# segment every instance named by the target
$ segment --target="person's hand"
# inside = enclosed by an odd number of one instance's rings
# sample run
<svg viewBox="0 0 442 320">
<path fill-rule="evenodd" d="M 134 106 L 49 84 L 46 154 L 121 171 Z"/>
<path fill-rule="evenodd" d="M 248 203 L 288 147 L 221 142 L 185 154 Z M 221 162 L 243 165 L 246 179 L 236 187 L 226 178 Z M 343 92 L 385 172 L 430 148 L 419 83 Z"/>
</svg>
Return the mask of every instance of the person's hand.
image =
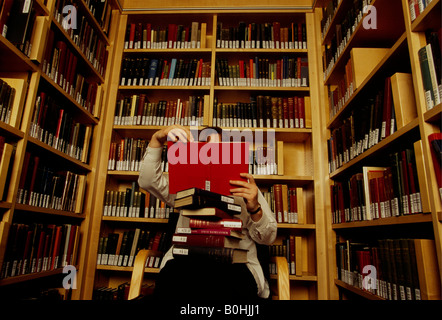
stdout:
<svg viewBox="0 0 442 320">
<path fill-rule="evenodd" d="M 248 182 L 239 180 L 230 180 L 230 184 L 240 186 L 236 188 L 230 189 L 230 192 L 235 196 L 239 196 L 244 198 L 248 212 L 252 212 L 256 211 L 259 207 L 258 196 L 258 188 L 252 175 L 248 173 L 240 173 L 241 177 L 248 179 Z M 256 216 L 255 214 L 251 217 Z M 258 212 L 259 214 L 262 212 Z"/>
<path fill-rule="evenodd" d="M 193 142 L 194 140 L 189 129 L 180 125 L 173 125 L 162 129 L 155 132 L 148 146 L 157 148 L 162 147 L 167 140 L 175 142 L 177 141 L 184 142 L 184 143 L 189 141 Z"/>
</svg>

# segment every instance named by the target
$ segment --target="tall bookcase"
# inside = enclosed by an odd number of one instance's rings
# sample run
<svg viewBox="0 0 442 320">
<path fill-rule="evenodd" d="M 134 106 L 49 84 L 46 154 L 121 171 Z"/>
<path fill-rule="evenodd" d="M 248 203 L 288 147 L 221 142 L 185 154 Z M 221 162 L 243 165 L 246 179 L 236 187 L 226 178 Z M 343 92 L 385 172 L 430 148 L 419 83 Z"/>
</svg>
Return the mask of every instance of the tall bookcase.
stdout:
<svg viewBox="0 0 442 320">
<path fill-rule="evenodd" d="M 322 123 L 329 146 L 329 185 L 327 203 L 331 209 L 326 211 L 328 236 L 330 240 L 328 261 L 329 271 L 330 299 L 351 298 L 355 295 L 370 299 L 388 299 L 388 292 L 382 288 L 378 291 L 365 287 L 361 283 L 362 270 L 356 270 L 360 273 L 359 282 L 348 274 L 354 272 L 354 264 L 366 265 L 362 260 L 345 259 L 348 250 L 355 255 L 373 247 L 379 248 L 378 253 L 371 253 L 373 257 L 382 252 L 379 256 L 385 253 L 381 243 L 372 243 L 382 239 L 431 239 L 431 255 L 419 259 L 417 263 L 427 264 L 433 267 L 418 272 L 419 278 L 415 283 L 399 274 L 390 273 L 389 282 L 405 283 L 409 280 L 413 289 L 419 281 L 422 290 L 431 292 L 421 298 L 440 298 L 442 225 L 441 220 L 441 199 L 431 156 L 431 146 L 428 141 L 428 136 L 441 130 L 441 104 L 427 110 L 418 51 L 427 44 L 425 33 L 431 31 L 440 31 L 440 1 L 431 1 L 415 20 L 411 20 L 410 1 L 392 1 L 376 0 L 371 1 L 324 1 L 318 2 L 322 12 L 317 14 L 320 33 L 316 36 L 321 41 L 323 61 L 323 111 L 326 116 Z M 362 197 L 357 196 L 357 179 L 363 185 L 370 180 L 370 173 L 363 175 L 364 169 L 369 172 L 376 169 L 372 167 L 394 168 L 391 155 L 408 149 L 414 151 L 415 161 L 411 161 L 416 173 L 414 186 L 420 190 L 421 208 L 395 213 L 389 214 L 382 210 L 377 218 L 374 207 L 369 208 L 366 204 L 374 202 L 376 192 L 362 191 Z M 393 131 L 381 138 L 367 141 L 367 148 L 358 149 L 358 118 L 365 117 L 365 123 L 371 124 L 370 105 L 376 105 L 376 97 L 384 97 L 389 94 L 393 103 L 396 120 Z M 414 185 L 410 179 L 399 199 L 405 199 L 406 190 Z M 398 251 L 397 241 L 388 250 L 404 252 L 405 245 Z M 404 273 L 414 264 L 404 263 Z M 340 265 L 343 260 L 351 262 L 352 266 Z M 381 263 L 388 262 L 388 254 L 381 258 Z M 391 78 L 391 87 L 386 86 L 386 78 Z M 366 128 L 364 134 L 370 137 L 370 128 Z M 398 83 L 399 78 L 408 80 Z M 365 206 L 366 212 L 358 210 Z M 382 100 L 379 105 L 386 107 Z M 365 190 L 382 190 L 373 188 Z M 421 245 L 415 242 L 416 248 Z"/>
<path fill-rule="evenodd" d="M 325 193 L 321 181 L 326 169 L 323 155 L 326 151 L 322 143 L 320 128 L 319 73 L 318 46 L 315 42 L 316 26 L 314 13 L 307 9 L 273 10 L 207 10 L 132 10 L 124 10 L 114 22 L 118 30 L 114 39 L 115 54 L 111 64 L 110 86 L 104 103 L 105 109 L 103 122 L 101 158 L 97 167 L 97 182 L 90 239 L 87 253 L 88 264 L 81 298 L 90 299 L 95 289 L 102 286 L 114 288 L 130 279 L 131 267 L 96 265 L 101 238 L 113 233 L 137 228 L 157 230 L 165 227 L 166 219 L 115 217 L 103 217 L 107 191 L 124 191 L 137 181 L 139 172 L 108 170 L 109 156 L 112 143 L 126 137 L 147 139 L 162 126 L 142 125 L 114 125 L 114 115 L 121 97 L 146 94 L 146 100 L 155 103 L 161 100 L 187 100 L 190 95 L 204 96 L 203 125 L 198 128 L 213 124 L 215 101 L 223 104 L 250 103 L 250 98 L 261 94 L 276 97 L 302 97 L 306 100 L 305 108 L 306 126 L 302 128 L 248 128 L 253 135 L 261 129 L 266 137 L 267 131 L 274 131 L 276 140 L 280 173 L 271 175 L 255 175 L 258 186 L 266 190 L 278 183 L 300 188 L 303 194 L 304 210 L 303 223 L 294 224 L 278 223 L 278 244 L 282 244 L 283 240 L 291 235 L 298 236 L 299 264 L 298 275 L 291 275 L 292 299 L 326 299 L 328 295 L 326 282 L 327 270 L 325 263 L 326 249 L 324 210 Z M 308 86 L 296 86 L 288 85 L 284 87 L 258 86 L 226 86 L 219 83 L 216 69 L 217 59 L 227 59 L 232 65 L 243 59 L 248 61 L 256 56 L 276 60 L 286 56 L 307 58 L 308 64 Z M 202 59 L 210 64 L 210 81 L 197 86 L 168 85 L 136 86 L 121 85 L 124 58 L 139 58 L 165 58 Z M 217 27 L 222 23 L 223 28 L 237 27 L 239 21 L 259 24 L 280 22 L 281 26 L 290 27 L 291 23 L 304 24 L 307 49 L 222 48 L 217 45 Z M 152 29 L 166 29 L 170 23 L 191 27 L 193 21 L 205 26 L 206 30 L 201 42 L 203 47 L 182 49 L 170 48 L 125 49 L 125 42 L 128 38 L 127 31 L 131 23 L 151 24 Z M 146 282 L 154 281 L 159 268 L 147 268 Z M 237 127 L 242 130 L 247 128 Z"/>
<path fill-rule="evenodd" d="M 103 19 L 92 13 L 95 2 L 76 1 L 70 2 L 37 0 L 27 3 L 35 18 L 30 38 L 30 51 L 21 50 L 9 41 L 9 32 L 5 37 L 0 35 L 0 78 L 16 91 L 9 121 L 0 123 L 1 136 L 5 138 L 5 150 L 13 150 L 10 161 L 7 152 L 3 152 L 1 177 L 5 190 L 1 203 L 0 244 L 0 263 L 2 270 L 0 289 L 3 298 L 18 299 L 40 298 L 50 294 L 50 290 L 57 289 L 66 298 L 79 298 L 78 290 L 70 290 L 74 284 L 74 277 L 70 278 L 70 288 L 63 288 L 63 266 L 74 265 L 77 283 L 81 283 L 85 268 L 85 255 L 91 219 L 96 163 L 99 157 L 102 103 L 106 88 L 105 82 L 109 74 L 105 59 L 113 57 L 107 54 L 112 35 L 105 21 L 110 22 L 112 10 L 119 7 L 115 2 L 106 2 Z M 70 5 L 70 13 L 75 14 L 70 23 L 79 22 L 74 28 L 62 27 L 67 12 L 62 12 L 65 5 Z M 54 181 L 71 183 L 72 188 L 57 196 L 47 190 L 52 187 L 63 192 L 63 186 L 57 186 Z M 63 69 L 54 57 L 62 51 L 66 53 L 66 64 L 72 67 Z M 60 256 L 58 264 L 54 259 L 46 265 L 41 257 L 57 256 L 64 251 L 67 257 Z M 61 251 L 53 250 L 57 235 L 66 247 L 60 244 Z M 10 18 L 22 21 L 26 10 L 21 15 Z M 57 131 L 57 122 L 64 135 Z M 93 43 L 101 47 L 95 51 Z M 11 266 L 15 261 L 20 268 Z M 90 44 L 86 43 L 84 39 L 91 39 Z M 49 106 L 48 111 L 44 112 L 44 106 Z M 83 133 L 74 136 L 74 131 Z M 80 84 L 85 91 L 80 91 Z"/>
</svg>

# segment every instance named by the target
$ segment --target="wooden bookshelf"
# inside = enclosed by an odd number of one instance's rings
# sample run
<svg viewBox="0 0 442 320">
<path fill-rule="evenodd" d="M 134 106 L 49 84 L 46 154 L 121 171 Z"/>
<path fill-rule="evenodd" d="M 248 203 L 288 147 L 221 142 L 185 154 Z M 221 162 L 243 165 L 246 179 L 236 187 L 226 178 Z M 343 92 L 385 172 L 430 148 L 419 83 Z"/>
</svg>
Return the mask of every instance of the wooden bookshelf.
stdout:
<svg viewBox="0 0 442 320">
<path fill-rule="evenodd" d="M 310 10 L 297 9 L 288 11 L 278 10 L 272 13 L 244 10 L 209 10 L 201 12 L 198 20 L 207 24 L 206 48 L 184 49 L 132 49 L 124 48 L 127 26 L 129 22 L 148 22 L 160 26 L 171 19 L 184 25 L 196 20 L 195 10 L 166 11 L 122 11 L 116 21 L 117 31 L 113 39 L 114 57 L 110 63 L 114 65 L 111 75 L 112 79 L 104 104 L 106 109 L 102 123 L 102 146 L 100 163 L 97 167 L 97 185 L 95 197 L 93 230 L 97 230 L 91 238 L 88 250 L 90 263 L 87 267 L 86 278 L 95 279 L 96 285 L 91 281 L 83 285 L 82 299 L 90 299 L 95 286 L 115 285 L 117 280 L 125 278 L 119 273 L 119 267 L 96 266 L 94 262 L 98 248 L 99 232 L 104 235 L 108 232 L 112 232 L 114 222 L 125 222 L 137 227 L 145 223 L 151 225 L 157 231 L 164 219 L 136 218 L 102 217 L 105 192 L 110 186 L 116 191 L 131 185 L 138 177 L 138 172 L 107 170 L 110 143 L 114 141 L 114 136 L 147 139 L 163 126 L 127 125 L 113 125 L 116 105 L 119 95 L 137 95 L 144 92 L 154 102 L 170 95 L 170 97 L 183 99 L 187 95 L 205 95 L 209 98 L 208 109 L 204 108 L 204 113 L 208 112 L 208 125 L 212 124 L 213 97 L 219 97 L 221 102 L 236 101 L 246 102 L 250 97 L 262 92 L 270 96 L 291 96 L 310 97 L 306 112 L 307 128 L 267 128 L 223 127 L 232 130 L 250 130 L 253 135 L 262 130 L 265 138 L 267 131 L 274 130 L 276 141 L 284 142 L 284 175 L 254 175 L 259 187 L 267 187 L 279 183 L 305 188 L 306 206 L 306 224 L 278 224 L 283 233 L 301 232 L 306 241 L 305 254 L 309 256 L 309 272 L 300 277 L 293 276 L 290 280 L 296 282 L 295 288 L 306 286 L 298 293 L 294 293 L 292 297 L 303 297 L 303 299 L 325 299 L 328 294 L 324 285 L 327 277 L 323 256 L 326 241 L 322 234 L 324 227 L 322 218 L 322 184 L 318 183 L 322 174 L 321 160 L 316 160 L 322 151 L 312 146 L 321 144 L 320 127 L 317 121 L 319 101 L 317 95 L 320 91 L 316 76 L 318 71 L 315 43 L 315 18 Z M 251 57 L 256 55 L 274 57 L 289 55 L 307 57 L 309 62 L 309 85 L 304 87 L 280 87 L 224 86 L 218 85 L 215 64 L 216 57 L 237 59 L 236 56 Z M 211 63 L 210 85 L 200 86 L 124 86 L 119 83 L 121 62 L 124 57 L 156 57 L 162 53 L 169 59 L 181 53 L 187 58 L 203 58 Z M 217 22 L 221 21 L 227 25 L 235 25 L 240 17 L 251 22 L 273 21 L 278 18 L 283 22 L 293 21 L 305 23 L 307 35 L 307 49 L 236 49 L 220 48 L 216 46 L 216 36 Z"/>
</svg>

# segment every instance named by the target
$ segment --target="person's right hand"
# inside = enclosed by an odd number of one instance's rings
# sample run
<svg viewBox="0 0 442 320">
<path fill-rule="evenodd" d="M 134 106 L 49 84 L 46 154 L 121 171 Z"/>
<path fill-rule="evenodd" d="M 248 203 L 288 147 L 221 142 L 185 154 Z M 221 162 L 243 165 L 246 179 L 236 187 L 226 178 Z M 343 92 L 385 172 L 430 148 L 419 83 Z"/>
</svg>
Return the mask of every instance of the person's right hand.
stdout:
<svg viewBox="0 0 442 320">
<path fill-rule="evenodd" d="M 183 126 L 179 125 L 173 125 L 164 128 L 155 132 L 148 146 L 157 148 L 162 147 L 167 140 L 175 142 L 179 141 L 184 143 L 189 141 L 193 143 L 194 139 L 189 129 Z"/>
</svg>

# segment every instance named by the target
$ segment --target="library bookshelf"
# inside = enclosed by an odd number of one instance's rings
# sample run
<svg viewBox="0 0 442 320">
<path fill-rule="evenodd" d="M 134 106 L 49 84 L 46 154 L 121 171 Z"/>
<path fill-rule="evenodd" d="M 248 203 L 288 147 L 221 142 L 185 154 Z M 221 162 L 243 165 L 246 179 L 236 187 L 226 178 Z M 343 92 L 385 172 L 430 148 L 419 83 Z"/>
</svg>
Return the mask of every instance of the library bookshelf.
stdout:
<svg viewBox="0 0 442 320">
<path fill-rule="evenodd" d="M 317 36 L 321 41 L 323 61 L 323 89 L 324 112 L 328 117 L 321 123 L 327 130 L 326 136 L 329 146 L 329 195 L 331 210 L 327 212 L 327 224 L 328 236 L 333 246 L 328 257 L 330 294 L 331 299 L 351 299 L 355 295 L 368 299 L 440 299 L 441 269 L 441 223 L 440 219 L 441 201 L 428 138 L 430 134 L 440 132 L 440 103 L 429 109 L 426 104 L 421 65 L 417 52 L 428 43 L 426 35 L 432 32 L 440 32 L 440 1 L 423 2 L 423 12 L 413 5 L 413 1 L 391 1 L 375 0 L 366 2 L 338 1 L 335 7 L 331 1 L 323 1 L 320 6 L 322 10 L 320 32 Z M 395 168 L 394 159 L 398 153 L 414 155 L 414 174 L 401 191 L 406 191 L 414 182 L 419 194 L 420 207 L 397 212 L 391 201 L 395 196 L 392 191 L 381 199 L 376 198 L 376 190 L 392 190 L 389 184 L 382 188 L 382 181 L 389 181 L 383 171 Z M 403 272 L 407 275 L 419 275 L 412 280 L 408 276 L 396 277 L 394 266 L 398 260 L 391 260 L 387 252 L 399 252 L 399 256 L 408 250 L 421 249 L 428 245 L 429 256 L 410 253 L 412 263 L 404 263 Z M 394 108 L 395 122 L 386 133 L 378 124 L 389 119 L 374 121 L 370 111 L 375 105 Z M 383 274 L 377 289 L 364 287 L 362 279 L 368 274 L 361 269 L 371 263 L 380 269 Z M 355 134 L 355 129 L 361 116 L 366 118 L 365 122 L 373 125 Z M 366 20 L 376 14 L 377 28 L 364 27 Z M 372 204 L 384 201 L 384 207 L 378 213 Z M 375 178 L 374 173 L 380 167 L 383 178 Z M 420 286 L 421 291 L 410 294 L 403 293 Z M 380 127 L 380 138 L 369 133 Z M 368 145 L 359 144 L 362 131 Z M 397 100 L 398 91 L 400 96 L 412 95 L 405 100 Z M 388 281 L 385 267 L 390 262 Z M 363 10 L 365 5 L 371 5 L 373 9 Z M 421 263 L 431 267 L 418 269 Z M 417 18 L 411 17 L 417 8 Z M 341 133 L 347 134 L 348 139 L 342 138 Z M 400 194 L 400 199 L 407 199 L 404 194 Z M 402 163 L 411 163 L 403 158 Z M 386 100 L 375 100 L 387 96 Z M 344 257 L 348 253 L 351 258 Z M 397 289 L 397 295 L 392 291 Z"/>
<path fill-rule="evenodd" d="M 168 218 L 133 218 L 104 216 L 107 191 L 117 193 L 132 188 L 137 188 L 138 170 L 122 170 L 120 159 L 109 167 L 113 148 L 121 148 L 122 141 L 141 141 L 143 151 L 153 133 L 164 127 L 148 117 L 134 125 L 133 118 L 116 117 L 126 97 L 129 104 L 136 99 L 149 99 L 150 104 L 159 104 L 160 100 L 187 101 L 189 96 L 204 97 L 201 106 L 203 115 L 199 114 L 199 129 L 214 125 L 230 130 L 247 131 L 253 136 L 259 134 L 269 137 L 269 131 L 275 136 L 275 150 L 278 170 L 273 172 L 255 172 L 254 177 L 260 189 L 270 197 L 274 185 L 278 184 L 298 190 L 299 203 L 303 203 L 298 223 L 289 223 L 281 221 L 278 225 L 278 238 L 274 245 L 287 248 L 289 236 L 297 237 L 299 269 L 297 273 L 290 276 L 291 282 L 292 299 L 326 299 L 328 295 L 326 284 L 327 271 L 324 262 L 326 243 L 323 216 L 323 185 L 319 182 L 324 175 L 325 163 L 320 157 L 326 152 L 322 148 L 319 123 L 319 60 L 317 55 L 320 47 L 315 43 L 316 26 L 314 14 L 309 9 L 274 10 L 270 13 L 265 10 L 242 9 L 220 10 L 215 9 L 195 10 L 183 9 L 177 10 L 136 10 L 124 9 L 114 21 L 117 31 L 113 39 L 114 59 L 108 62 L 112 65 L 111 78 L 104 104 L 106 110 L 103 120 L 101 157 L 97 166 L 97 184 L 91 234 L 88 251 L 88 264 L 82 292 L 82 299 L 91 299 L 98 288 L 104 287 L 112 289 L 130 280 L 130 266 L 100 265 L 95 262 L 100 248 L 100 240 L 112 234 L 139 228 L 146 230 L 167 230 Z M 268 126 L 233 120 L 233 113 L 216 113 L 217 107 L 240 108 L 238 103 L 249 104 L 252 98 L 259 95 L 277 98 L 301 97 L 304 105 L 304 126 L 292 127 L 272 123 Z M 260 24 L 280 22 L 281 27 L 290 27 L 292 23 L 304 27 L 304 49 L 300 40 L 300 48 L 274 48 L 251 48 L 229 47 L 225 32 L 222 37 L 227 41 L 221 45 L 221 29 L 233 29 L 243 20 L 248 24 Z M 270 77 L 267 83 L 252 83 L 251 77 L 239 75 L 235 79 L 221 79 L 216 67 L 221 60 L 226 60 L 231 68 L 238 68 L 240 60 L 248 62 L 256 57 L 276 61 L 290 58 L 300 62 L 302 57 L 309 64 L 304 77 L 308 78 L 308 84 L 301 85 L 301 79 L 283 85 Z M 126 69 L 126 63 L 132 59 L 158 59 L 158 56 L 172 64 L 173 59 L 182 58 L 185 62 L 197 59 L 210 66 L 204 79 L 183 85 L 179 82 L 139 82 L 135 83 Z M 143 27 L 137 30 L 138 23 L 159 31 L 169 28 L 169 23 L 191 28 L 193 22 L 198 22 L 201 35 L 195 49 L 180 43 L 181 50 L 167 44 L 147 44 L 144 48 L 141 40 L 140 46 L 130 44 L 130 27 L 134 24 L 134 33 L 143 34 Z M 146 284 L 153 284 L 159 268 L 146 268 Z"/>
</svg>

